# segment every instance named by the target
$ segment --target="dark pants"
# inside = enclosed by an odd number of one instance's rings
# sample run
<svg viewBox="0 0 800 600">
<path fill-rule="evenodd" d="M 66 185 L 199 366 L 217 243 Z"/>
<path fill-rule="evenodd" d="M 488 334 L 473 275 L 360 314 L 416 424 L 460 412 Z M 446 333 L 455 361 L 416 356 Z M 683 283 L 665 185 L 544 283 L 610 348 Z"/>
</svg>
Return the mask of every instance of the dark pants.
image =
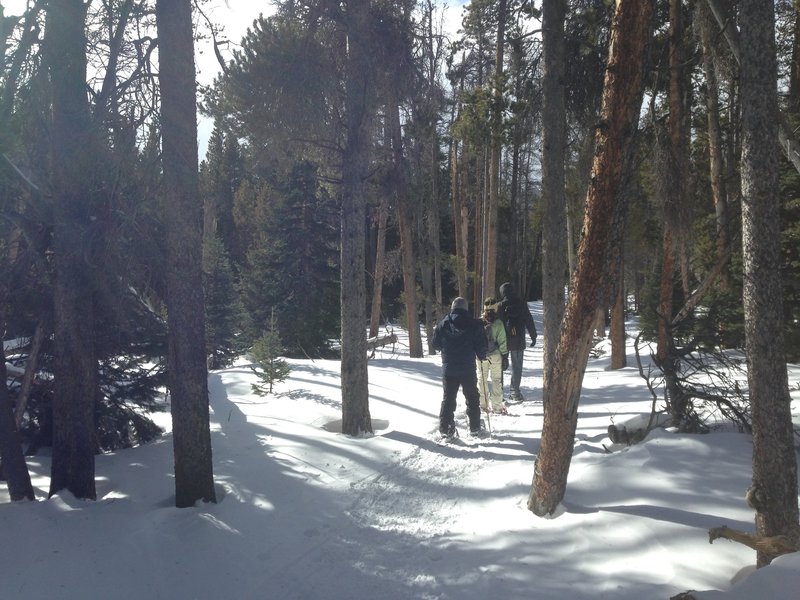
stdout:
<svg viewBox="0 0 800 600">
<path fill-rule="evenodd" d="M 509 352 L 510 358 L 511 374 L 510 385 L 512 396 L 520 395 L 520 386 L 522 374 L 524 354 L 525 350 L 514 350 Z"/>
<path fill-rule="evenodd" d="M 440 410 L 440 432 L 446 433 L 454 424 L 454 414 L 457 404 L 457 396 L 460 386 L 466 399 L 467 414 L 471 431 L 477 431 L 480 427 L 480 399 L 477 383 L 477 376 L 475 372 L 469 374 L 453 376 L 443 375 L 443 399 Z"/>
</svg>

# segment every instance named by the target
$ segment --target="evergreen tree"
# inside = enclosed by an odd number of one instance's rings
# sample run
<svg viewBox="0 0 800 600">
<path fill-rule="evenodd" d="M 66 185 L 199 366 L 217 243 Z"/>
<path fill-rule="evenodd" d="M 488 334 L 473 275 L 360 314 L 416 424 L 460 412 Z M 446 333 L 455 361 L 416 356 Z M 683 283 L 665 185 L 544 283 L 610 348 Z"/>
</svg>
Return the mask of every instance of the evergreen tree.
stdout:
<svg viewBox="0 0 800 600">
<path fill-rule="evenodd" d="M 212 235 L 205 238 L 203 261 L 206 320 L 206 343 L 209 369 L 219 369 L 229 365 L 234 357 L 238 355 L 242 349 L 241 344 L 241 330 L 242 308 L 228 254 L 218 236 Z"/>
<path fill-rule="evenodd" d="M 269 328 L 255 343 L 251 351 L 252 357 L 258 368 L 251 366 L 252 370 L 262 382 L 251 386 L 254 393 L 261 396 L 273 393 L 273 384 L 284 381 L 291 372 L 291 367 L 281 357 L 284 349 L 278 329 L 274 310 L 272 308 L 269 323 Z"/>
<path fill-rule="evenodd" d="M 325 354 L 338 332 L 338 295 L 336 253 L 336 232 L 331 200 L 317 182 L 315 168 L 309 163 L 299 163 L 293 167 L 285 180 L 264 191 L 270 195 L 259 203 L 266 208 L 260 238 L 248 253 L 248 261 L 242 280 L 242 298 L 252 323 L 251 333 L 255 338 L 268 328 L 271 314 L 266 307 L 274 307 L 277 312 L 278 325 L 290 356 L 317 356 Z"/>
<path fill-rule="evenodd" d="M 238 141 L 235 135 L 224 132 L 221 118 L 217 118 L 209 142 L 206 159 L 201 166 L 201 192 L 204 202 L 204 237 L 216 235 L 236 267 L 243 262 L 244 255 L 240 253 L 234 221 L 234 199 L 242 179 L 243 161 Z"/>
</svg>

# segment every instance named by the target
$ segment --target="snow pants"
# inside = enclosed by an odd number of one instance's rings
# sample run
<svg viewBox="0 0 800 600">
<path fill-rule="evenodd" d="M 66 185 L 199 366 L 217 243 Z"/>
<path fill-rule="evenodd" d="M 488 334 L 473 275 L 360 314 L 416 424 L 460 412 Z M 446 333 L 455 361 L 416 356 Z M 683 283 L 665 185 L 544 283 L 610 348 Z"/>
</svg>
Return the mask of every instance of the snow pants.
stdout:
<svg viewBox="0 0 800 600">
<path fill-rule="evenodd" d="M 477 377 L 476 372 L 470 374 L 458 375 L 443 375 L 443 400 L 441 404 L 439 419 L 440 432 L 446 433 L 454 427 L 455 423 L 454 415 L 457 404 L 457 395 L 460 387 L 466 399 L 467 410 L 466 411 L 471 431 L 476 431 L 480 429 L 480 397 L 477 384 Z"/>
<path fill-rule="evenodd" d="M 502 356 L 500 352 L 495 352 L 488 356 L 486 361 L 476 360 L 478 368 L 479 379 L 480 406 L 486 410 L 490 399 L 493 412 L 499 412 L 503 407 L 503 383 Z"/>
</svg>

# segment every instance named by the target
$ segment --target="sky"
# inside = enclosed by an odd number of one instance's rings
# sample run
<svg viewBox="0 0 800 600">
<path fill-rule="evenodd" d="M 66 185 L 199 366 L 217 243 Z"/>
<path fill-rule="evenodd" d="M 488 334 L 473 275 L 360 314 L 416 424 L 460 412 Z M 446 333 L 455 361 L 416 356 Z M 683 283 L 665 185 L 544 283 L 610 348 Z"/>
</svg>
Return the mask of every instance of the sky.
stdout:
<svg viewBox="0 0 800 600">
<path fill-rule="evenodd" d="M 456 417 L 462 436 L 457 444 L 442 445 L 435 436 L 441 393 L 439 356 L 409 359 L 406 334 L 395 325 L 399 343 L 382 349 L 369 361 L 370 407 L 375 435 L 354 438 L 342 435 L 339 362 L 323 360 L 290 360 L 292 373 L 269 397 L 254 396 L 250 387 L 255 380 L 246 358 L 209 376 L 214 472 L 218 503 L 175 509 L 172 451 L 168 414 L 156 415 L 167 431 L 154 443 L 97 457 L 97 501 L 82 501 L 65 492 L 48 499 L 50 460 L 45 452 L 27 459 L 38 497 L 35 502 L 9 503 L 5 487 L 0 485 L 0 530 L 5 541 L 0 559 L 3 597 L 32 600 L 147 599 L 392 600 L 638 600 L 665 599 L 691 589 L 699 600 L 795 599 L 800 588 L 800 554 L 787 555 L 756 572 L 754 551 L 724 539 L 709 545 L 707 529 L 723 525 L 752 532 L 754 515 L 743 499 L 750 481 L 751 437 L 726 427 L 702 436 L 659 429 L 635 446 L 613 445 L 606 435 L 608 425 L 633 423 L 649 411 L 651 397 L 635 366 L 611 372 L 608 342 L 602 342 L 586 373 L 566 495 L 554 518 L 537 518 L 525 508 L 542 428 L 541 345 L 526 350 L 522 382 L 526 401 L 509 407 L 511 415 L 490 417 L 491 437 L 479 441 L 467 438 L 464 399 L 459 395 Z M 795 423 L 800 421 L 800 366 L 789 366 Z M 530 303 L 535 320 L 541 330 L 541 303 Z M 628 324 L 629 343 L 636 333 L 635 323 Z M 628 364 L 636 364 L 629 345 Z"/>
</svg>

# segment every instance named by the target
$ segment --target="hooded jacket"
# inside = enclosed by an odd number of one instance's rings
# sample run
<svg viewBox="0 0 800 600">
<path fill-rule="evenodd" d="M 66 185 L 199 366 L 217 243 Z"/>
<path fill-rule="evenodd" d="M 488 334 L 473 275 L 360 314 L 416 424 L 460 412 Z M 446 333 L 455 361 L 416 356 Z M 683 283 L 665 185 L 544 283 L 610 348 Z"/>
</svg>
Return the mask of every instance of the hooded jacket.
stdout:
<svg viewBox="0 0 800 600">
<path fill-rule="evenodd" d="M 466 310 L 458 308 L 453 310 L 438 323 L 434 331 L 433 344 L 434 349 L 441 351 L 442 357 L 443 372 L 445 376 L 456 376 L 472 374 L 476 373 L 476 358 L 486 361 L 487 351 L 487 342 L 482 321 L 472 318 Z"/>
<path fill-rule="evenodd" d="M 526 346 L 525 331 L 529 333 L 531 341 L 534 345 L 537 339 L 536 327 L 526 302 L 516 296 L 513 283 L 507 282 L 500 286 L 499 290 L 501 298 L 498 308 L 498 315 L 506 327 L 508 351 L 515 351 L 524 350 Z"/>
</svg>

